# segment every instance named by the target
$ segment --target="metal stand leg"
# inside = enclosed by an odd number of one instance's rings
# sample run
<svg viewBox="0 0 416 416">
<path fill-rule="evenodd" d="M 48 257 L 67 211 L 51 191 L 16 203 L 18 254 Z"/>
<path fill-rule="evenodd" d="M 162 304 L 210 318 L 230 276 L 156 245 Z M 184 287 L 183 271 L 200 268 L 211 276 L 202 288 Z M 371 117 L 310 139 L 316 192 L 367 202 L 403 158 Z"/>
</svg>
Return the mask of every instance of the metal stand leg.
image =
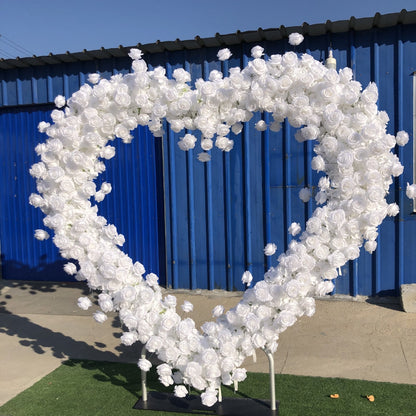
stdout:
<svg viewBox="0 0 416 416">
<path fill-rule="evenodd" d="M 271 402 L 270 407 L 271 405 L 271 410 L 276 410 L 276 406 L 275 385 L 275 376 L 274 363 L 274 359 L 273 354 L 266 350 L 263 350 L 267 356 L 269 362 L 269 366 L 270 386 L 270 398 Z"/>
<path fill-rule="evenodd" d="M 218 402 L 221 403 L 222 401 L 222 393 L 221 386 L 219 386 L 218 393 Z"/>
<path fill-rule="evenodd" d="M 141 378 L 142 394 L 142 398 L 143 402 L 147 402 L 148 398 L 147 392 L 146 375 L 146 371 L 142 370 L 141 371 Z M 144 359 L 146 358 L 146 348 L 144 345 L 141 352 L 141 358 Z"/>
</svg>

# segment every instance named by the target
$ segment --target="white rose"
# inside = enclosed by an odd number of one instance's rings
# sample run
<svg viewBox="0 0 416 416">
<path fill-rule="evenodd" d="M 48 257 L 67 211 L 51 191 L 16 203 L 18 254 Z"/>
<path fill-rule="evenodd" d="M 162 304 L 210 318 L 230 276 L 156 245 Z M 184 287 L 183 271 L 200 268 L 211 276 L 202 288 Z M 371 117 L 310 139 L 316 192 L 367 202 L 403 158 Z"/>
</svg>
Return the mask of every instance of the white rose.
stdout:
<svg viewBox="0 0 416 416">
<path fill-rule="evenodd" d="M 140 358 L 138 362 L 138 367 L 143 371 L 147 372 L 151 369 L 152 365 L 152 363 L 148 360 L 144 358 Z"/>
<path fill-rule="evenodd" d="M 104 312 L 110 312 L 112 309 L 113 311 L 113 304 L 111 296 L 107 294 L 103 294 L 103 293 L 98 296 L 98 302 L 100 307 L 103 311 Z"/>
<path fill-rule="evenodd" d="M 320 232 L 321 228 L 321 221 L 319 218 L 315 217 L 312 217 L 307 221 L 306 226 L 306 231 L 311 234 L 317 234 Z"/>
<path fill-rule="evenodd" d="M 67 274 L 72 275 L 73 275 L 77 272 L 77 268 L 75 264 L 70 262 L 64 265 L 64 270 Z"/>
<path fill-rule="evenodd" d="M 329 247 L 323 244 L 319 244 L 316 248 L 315 246 L 314 253 L 315 257 L 321 260 L 327 259 L 327 258 L 329 254 Z"/>
<path fill-rule="evenodd" d="M 360 254 L 360 251 L 358 247 L 352 245 L 347 247 L 343 250 L 345 257 L 349 260 L 353 260 L 358 258 Z"/>
<path fill-rule="evenodd" d="M 245 380 L 247 376 L 247 372 L 246 371 L 244 368 L 236 368 L 232 373 L 232 380 L 234 381 L 241 382 Z"/>
<path fill-rule="evenodd" d="M 191 312 L 193 309 L 193 305 L 192 303 L 188 301 L 184 301 L 183 305 L 182 306 L 182 310 L 187 313 Z"/>
<path fill-rule="evenodd" d="M 264 48 L 263 48 L 260 46 L 256 46 L 251 49 L 251 56 L 256 59 L 257 58 L 261 58 L 264 52 Z"/>
<path fill-rule="evenodd" d="M 187 151 L 194 148 L 196 143 L 197 139 L 194 135 L 190 134 L 187 134 L 179 140 L 178 145 L 181 150 L 186 151 Z"/>
<path fill-rule="evenodd" d="M 42 133 L 46 132 L 47 128 L 50 127 L 50 123 L 48 123 L 44 121 L 43 121 L 38 124 L 38 131 Z"/>
<path fill-rule="evenodd" d="M 342 266 L 346 263 L 347 260 L 342 252 L 337 250 L 328 256 L 328 261 L 330 265 L 336 268 L 338 268 Z"/>
<path fill-rule="evenodd" d="M 316 295 L 319 296 L 324 296 L 332 291 L 334 287 L 334 285 L 331 281 L 327 280 L 323 281 L 322 281 L 316 285 L 315 290 Z"/>
<path fill-rule="evenodd" d="M 57 108 L 61 108 L 65 106 L 66 102 L 65 96 L 59 95 L 55 98 L 54 102 Z"/>
<path fill-rule="evenodd" d="M 209 139 L 205 138 L 201 140 L 201 148 L 206 151 L 207 151 L 211 150 L 213 146 L 213 142 L 212 139 Z"/>
<path fill-rule="evenodd" d="M 260 320 L 255 314 L 250 312 L 250 313 L 246 315 L 244 325 L 245 323 L 245 326 L 250 333 L 254 333 L 258 331 L 260 327 Z"/>
<path fill-rule="evenodd" d="M 210 154 L 205 152 L 201 152 L 200 154 L 199 152 L 197 157 L 199 161 L 205 163 L 205 162 L 209 162 L 211 160 L 211 156 Z"/>
<path fill-rule="evenodd" d="M 264 252 L 266 256 L 270 256 L 274 255 L 277 249 L 277 248 L 276 244 L 272 243 L 268 243 L 264 249 Z"/>
<path fill-rule="evenodd" d="M 317 172 L 326 170 L 325 169 L 325 162 L 321 155 L 317 155 L 312 159 L 311 164 L 312 169 L 317 171 Z"/>
<path fill-rule="evenodd" d="M 400 146 L 404 146 L 408 143 L 409 139 L 408 133 L 404 131 L 399 131 L 396 136 L 396 143 Z"/>
<path fill-rule="evenodd" d="M 256 130 L 261 131 L 265 131 L 267 129 L 267 125 L 265 121 L 263 120 L 259 120 L 255 125 Z"/>
<path fill-rule="evenodd" d="M 122 298 L 125 302 L 126 301 L 130 302 L 135 300 L 136 294 L 137 293 L 135 288 L 131 286 L 125 286 L 122 290 L 121 292 Z M 124 273 L 126 273 L 125 271 Z"/>
<path fill-rule="evenodd" d="M 340 168 L 346 169 L 350 168 L 353 164 L 354 160 L 354 154 L 352 151 L 348 150 L 344 150 L 339 153 L 337 157 L 337 163 Z"/>
<path fill-rule="evenodd" d="M 224 48 L 220 50 L 219 50 L 217 54 L 217 56 L 220 61 L 224 61 L 229 59 L 232 55 L 232 54 L 228 48 Z"/>
<path fill-rule="evenodd" d="M 146 347 L 149 352 L 155 352 L 159 350 L 163 345 L 164 342 L 162 338 L 156 335 L 154 335 L 150 337 L 150 338 L 147 342 Z"/>
<path fill-rule="evenodd" d="M 178 68 L 173 71 L 172 76 L 177 81 L 180 83 L 184 83 L 192 81 L 191 80 L 191 75 L 187 71 L 182 68 Z"/>
<path fill-rule="evenodd" d="M 370 253 L 374 252 L 376 250 L 377 246 L 377 242 L 375 241 L 367 241 L 364 246 L 365 250 Z"/>
<path fill-rule="evenodd" d="M 177 325 L 180 320 L 180 318 L 175 312 L 171 311 L 167 311 L 163 316 L 160 324 L 163 329 L 163 330 L 168 331 L 172 329 L 175 325 Z"/>
<path fill-rule="evenodd" d="M 124 332 L 120 339 L 123 344 L 127 346 L 130 346 L 134 343 L 138 341 L 138 336 L 136 332 Z"/>
<path fill-rule="evenodd" d="M 91 300 L 87 297 L 82 297 L 78 298 L 77 304 L 80 309 L 87 310 L 90 306 L 91 308 L 92 304 Z"/>
<path fill-rule="evenodd" d="M 215 144 L 219 149 L 227 152 L 231 150 L 233 148 L 234 142 L 226 137 L 221 136 L 217 136 L 217 138 Z"/>
<path fill-rule="evenodd" d="M 40 229 L 36 229 L 34 235 L 35 238 L 41 241 L 49 239 L 50 235 L 44 230 Z"/>
<path fill-rule="evenodd" d="M 234 124 L 233 125 L 231 128 L 232 132 L 236 135 L 237 135 L 241 132 L 243 128 L 243 124 L 238 122 Z"/>
<path fill-rule="evenodd" d="M 396 216 L 400 211 L 399 207 L 396 203 L 392 203 L 388 205 L 387 210 L 387 215 L 390 216 Z"/>
<path fill-rule="evenodd" d="M 293 33 L 289 34 L 289 42 L 292 46 L 296 46 L 302 43 L 304 39 L 303 35 L 299 34 L 301 33 Z"/>
<path fill-rule="evenodd" d="M 297 223 L 293 222 L 288 229 L 288 232 L 293 236 L 297 235 L 301 230 L 301 227 L 299 223 Z"/>
<path fill-rule="evenodd" d="M 134 329 L 137 327 L 138 323 L 138 321 L 136 317 L 130 313 L 123 317 L 122 321 L 126 326 L 129 330 Z"/>
<path fill-rule="evenodd" d="M 128 54 L 131 59 L 136 60 L 140 60 L 143 54 L 143 53 L 140 49 L 134 48 L 132 48 Z"/>
<path fill-rule="evenodd" d="M 106 321 L 107 319 L 107 315 L 100 311 L 96 311 L 93 316 L 95 320 L 99 323 L 102 323 Z"/>
<path fill-rule="evenodd" d="M 194 378 L 201 375 L 202 373 L 202 368 L 200 364 L 196 362 L 192 361 L 191 361 L 187 363 L 184 373 L 185 376 L 189 378 Z"/>
<path fill-rule="evenodd" d="M 302 188 L 299 192 L 299 198 L 305 203 L 306 203 L 310 200 L 311 196 L 311 192 L 310 189 L 305 187 L 306 188 Z"/>
<path fill-rule="evenodd" d="M 202 404 L 208 407 L 210 407 L 214 405 L 217 401 L 217 393 L 215 389 L 209 388 L 205 391 L 205 392 L 201 394 L 201 398 Z"/>
<path fill-rule="evenodd" d="M 174 389 L 174 393 L 176 397 L 183 398 L 187 396 L 188 395 L 188 391 L 186 387 L 183 385 L 176 385 Z"/>
<path fill-rule="evenodd" d="M 411 184 L 407 183 L 406 191 L 406 195 L 409 199 L 413 199 L 416 198 L 416 184 L 409 185 Z"/>
<path fill-rule="evenodd" d="M 212 315 L 215 319 L 216 318 L 220 316 L 224 313 L 224 307 L 221 305 L 216 305 L 212 311 Z"/>
<path fill-rule="evenodd" d="M 247 284 L 247 286 L 250 286 L 253 279 L 253 277 L 250 271 L 245 271 L 242 276 L 241 280 L 243 284 Z"/>
</svg>

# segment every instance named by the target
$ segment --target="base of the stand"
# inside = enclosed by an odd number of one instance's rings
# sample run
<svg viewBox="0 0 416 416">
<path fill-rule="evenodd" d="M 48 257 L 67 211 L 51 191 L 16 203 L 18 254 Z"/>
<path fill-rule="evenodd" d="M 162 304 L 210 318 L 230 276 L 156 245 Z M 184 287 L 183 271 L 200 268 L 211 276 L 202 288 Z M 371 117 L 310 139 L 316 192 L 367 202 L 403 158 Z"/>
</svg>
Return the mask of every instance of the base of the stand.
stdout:
<svg viewBox="0 0 416 416">
<path fill-rule="evenodd" d="M 245 398 L 234 398 L 224 397 L 221 403 L 217 402 L 214 406 L 208 407 L 203 405 L 199 396 L 190 395 L 184 398 L 179 398 L 170 393 L 148 392 L 148 399 L 145 403 L 141 398 L 134 406 L 133 409 L 161 411 L 170 412 L 176 412 L 200 414 L 230 416 L 253 416 L 251 415 L 277 416 L 279 403 L 280 402 L 276 401 L 276 410 L 271 410 L 270 405 L 270 401 Z"/>
</svg>

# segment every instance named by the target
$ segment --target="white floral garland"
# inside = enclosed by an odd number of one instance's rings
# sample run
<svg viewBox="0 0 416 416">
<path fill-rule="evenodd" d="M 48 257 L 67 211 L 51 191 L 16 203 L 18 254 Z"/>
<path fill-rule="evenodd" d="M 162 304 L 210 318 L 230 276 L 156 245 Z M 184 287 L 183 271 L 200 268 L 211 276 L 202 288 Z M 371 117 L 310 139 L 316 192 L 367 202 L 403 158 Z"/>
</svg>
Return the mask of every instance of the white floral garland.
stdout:
<svg viewBox="0 0 416 416">
<path fill-rule="evenodd" d="M 203 404 L 210 406 L 216 402 L 218 387 L 245 379 L 246 371 L 240 367 L 246 357 L 253 355 L 257 347 L 274 353 L 278 345 L 279 334 L 303 315 L 312 316 L 315 310 L 314 296 L 331 292 L 340 267 L 350 260 L 358 258 L 361 246 L 371 253 L 375 250 L 378 227 L 387 215 L 394 216 L 399 212 L 397 204 L 388 204 L 385 199 L 393 179 L 402 173 L 403 167 L 391 149 L 408 141 L 408 134 L 400 131 L 396 137 L 386 133 L 387 114 L 377 110 L 378 90 L 372 82 L 362 91 L 360 83 L 352 79 L 352 69 L 333 70 L 327 68 L 307 54 L 298 57 L 293 51 L 263 59 L 263 48 L 257 46 L 252 49 L 252 59 L 244 69 L 230 68 L 228 78 L 217 70 L 211 71 L 208 82 L 198 78 L 193 89 L 188 85 L 190 74 L 183 69 L 175 69 L 172 79 L 168 79 L 162 66 L 150 71 L 137 48 L 130 51 L 133 73 L 101 80 L 99 74 L 91 74 L 88 81 L 94 86 L 84 85 L 67 101 L 60 95 L 54 100 L 58 108 L 51 115 L 54 124 L 40 122 L 39 129 L 50 137 L 35 148 L 42 161 L 32 166 L 30 172 L 37 180 L 38 194 L 30 195 L 30 203 L 45 212 L 44 225 L 54 231 L 53 240 L 64 258 L 78 260 L 79 269 L 72 261 L 64 266 L 65 271 L 80 280 L 86 280 L 91 289 L 100 290 L 99 303 L 101 310 L 93 314 L 98 323 L 105 321 L 107 312 L 117 310 L 127 330 L 120 339 L 127 346 L 139 341 L 164 362 L 156 368 L 163 385 L 177 384 L 174 392 L 182 398 L 188 392 L 184 385 L 191 385 L 202 392 Z M 170 294 L 163 298 L 156 274 L 146 274 L 144 267 L 119 249 L 125 238 L 99 214 L 97 206 L 91 203 L 92 196 L 98 204 L 111 190 L 111 184 L 103 183 L 97 191 L 94 181 L 106 169 L 102 160 L 115 156 L 115 149 L 108 143 L 118 137 L 128 144 L 132 139 L 130 132 L 139 125 L 147 125 L 155 136 L 163 136 L 162 123 L 165 118 L 174 132 L 190 129 L 202 131 L 200 161 L 208 161 L 213 144 L 223 151 L 231 150 L 234 142 L 227 137 L 230 131 L 238 135 L 256 111 L 272 112 L 273 120 L 268 127 L 263 120 L 256 123 L 256 129 L 278 131 L 285 119 L 298 130 L 295 136 L 298 141 L 317 140 L 312 168 L 328 175 L 320 179 L 316 201 L 320 204 L 306 224 L 306 229 L 278 259 L 278 265 L 267 271 L 263 280 L 247 290 L 238 305 L 225 313 L 221 305 L 212 310 L 216 321 L 204 323 L 200 333 L 191 318 L 181 319 L 176 310 L 176 298 Z M 183 151 L 194 148 L 198 138 L 186 133 L 177 144 Z M 85 297 L 78 300 L 79 307 L 86 309 L 93 304 Z M 152 366 L 147 359 L 139 359 L 139 367 L 147 371 Z M 301 231 L 299 224 L 293 223 L 288 230 L 295 236 Z M 45 230 L 36 230 L 35 236 L 41 240 L 49 237 Z M 221 61 L 231 56 L 227 48 L 217 54 Z M 276 250 L 276 245 L 268 244 L 264 252 L 271 256 Z M 310 191 L 304 188 L 299 195 L 306 202 L 310 197 Z M 242 280 L 250 285 L 252 275 L 247 271 Z M 186 301 L 182 308 L 187 312 L 192 311 L 192 304 Z M 291 44 L 301 43 L 298 35 L 291 38 Z M 416 195 L 413 184 L 408 190 L 408 196 Z"/>
</svg>

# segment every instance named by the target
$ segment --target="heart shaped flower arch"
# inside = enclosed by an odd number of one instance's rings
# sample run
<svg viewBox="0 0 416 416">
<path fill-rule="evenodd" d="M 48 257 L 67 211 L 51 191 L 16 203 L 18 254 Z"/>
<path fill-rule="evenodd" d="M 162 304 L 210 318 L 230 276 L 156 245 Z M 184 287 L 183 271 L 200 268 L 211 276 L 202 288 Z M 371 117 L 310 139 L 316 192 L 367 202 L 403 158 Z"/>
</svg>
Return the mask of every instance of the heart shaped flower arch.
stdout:
<svg viewBox="0 0 416 416">
<path fill-rule="evenodd" d="M 239 365 L 259 347 L 274 353 L 281 333 L 303 315 L 311 316 L 316 308 L 313 296 L 328 294 L 333 288 L 332 280 L 338 276 L 337 270 L 348 261 L 358 257 L 362 244 L 369 253 L 375 250 L 378 227 L 386 216 L 398 214 L 398 206 L 385 201 L 393 177 L 402 174 L 403 166 L 391 151 L 397 144 L 404 145 L 408 139 L 406 132 L 399 132 L 396 137 L 386 133 L 387 114 L 377 109 L 378 90 L 372 82 L 363 92 L 360 84 L 352 79 L 352 71 L 348 68 L 338 71 L 326 67 L 306 54 L 299 57 L 293 52 L 262 59 L 263 48 L 257 46 L 252 49 L 253 58 L 244 69 L 230 68 L 228 78 L 218 71 L 212 71 L 207 81 L 198 79 L 193 90 L 189 85 L 190 73 L 177 68 L 169 80 L 161 66 L 150 71 L 137 48 L 130 51 L 133 73 L 100 80 L 99 74 L 89 75 L 92 86 L 84 85 L 66 102 L 64 97 L 58 96 L 55 101 L 58 108 L 51 113 L 53 125 L 43 122 L 38 127 L 50 137 L 35 148 L 42 161 L 31 166 L 31 174 L 36 177 L 38 194 L 30 195 L 30 203 L 45 212 L 44 224 L 55 232 L 53 240 L 64 258 L 77 260 L 78 266 L 69 261 L 64 270 L 89 284 L 90 289 L 99 290 L 99 310 L 93 315 L 98 322 L 104 322 L 106 312 L 117 310 L 127 330 L 120 339 L 128 346 L 139 340 L 165 363 L 157 367 L 160 380 L 164 385 L 177 384 L 174 391 L 179 397 L 186 394 L 185 384 L 202 391 L 203 403 L 210 406 L 216 402 L 219 385 L 243 380 L 247 374 Z M 111 184 L 103 183 L 98 191 L 94 180 L 106 169 L 101 159 L 111 159 L 116 152 L 108 142 L 118 137 L 127 143 L 133 138 L 129 133 L 139 125 L 147 125 L 155 136 L 163 136 L 162 125 L 165 118 L 175 133 L 185 129 L 202 132 L 200 160 L 209 161 L 209 150 L 215 145 L 225 151 L 231 150 L 233 143 L 227 136 L 231 129 L 237 135 L 256 110 L 272 112 L 273 122 L 268 126 L 262 121 L 256 124 L 256 129 L 277 131 L 285 119 L 298 130 L 295 136 L 298 141 L 317 140 L 311 168 L 327 173 L 320 180 L 316 199 L 319 204 L 298 240 L 292 240 L 287 251 L 280 255 L 277 266 L 268 270 L 262 280 L 246 291 L 236 307 L 226 312 L 219 305 L 213 310 L 215 321 L 205 323 L 200 332 L 191 318 L 181 319 L 176 310 L 176 297 L 169 295 L 163 298 L 156 274 L 146 274 L 144 267 L 119 249 L 125 238 L 98 213 L 98 207 L 91 202 L 93 196 L 98 204 L 111 190 Z M 197 138 L 186 133 L 178 144 L 182 150 L 194 149 Z M 86 309 L 92 304 L 88 298 L 79 298 L 80 308 Z M 139 359 L 139 367 L 147 371 L 151 365 L 147 359 Z M 35 236 L 41 240 L 49 237 L 45 230 L 36 230 Z M 220 60 L 228 59 L 231 53 L 227 49 L 219 51 Z M 193 306 L 186 301 L 182 308 L 188 312 Z M 293 223 L 291 233 L 300 231 Z"/>
</svg>

